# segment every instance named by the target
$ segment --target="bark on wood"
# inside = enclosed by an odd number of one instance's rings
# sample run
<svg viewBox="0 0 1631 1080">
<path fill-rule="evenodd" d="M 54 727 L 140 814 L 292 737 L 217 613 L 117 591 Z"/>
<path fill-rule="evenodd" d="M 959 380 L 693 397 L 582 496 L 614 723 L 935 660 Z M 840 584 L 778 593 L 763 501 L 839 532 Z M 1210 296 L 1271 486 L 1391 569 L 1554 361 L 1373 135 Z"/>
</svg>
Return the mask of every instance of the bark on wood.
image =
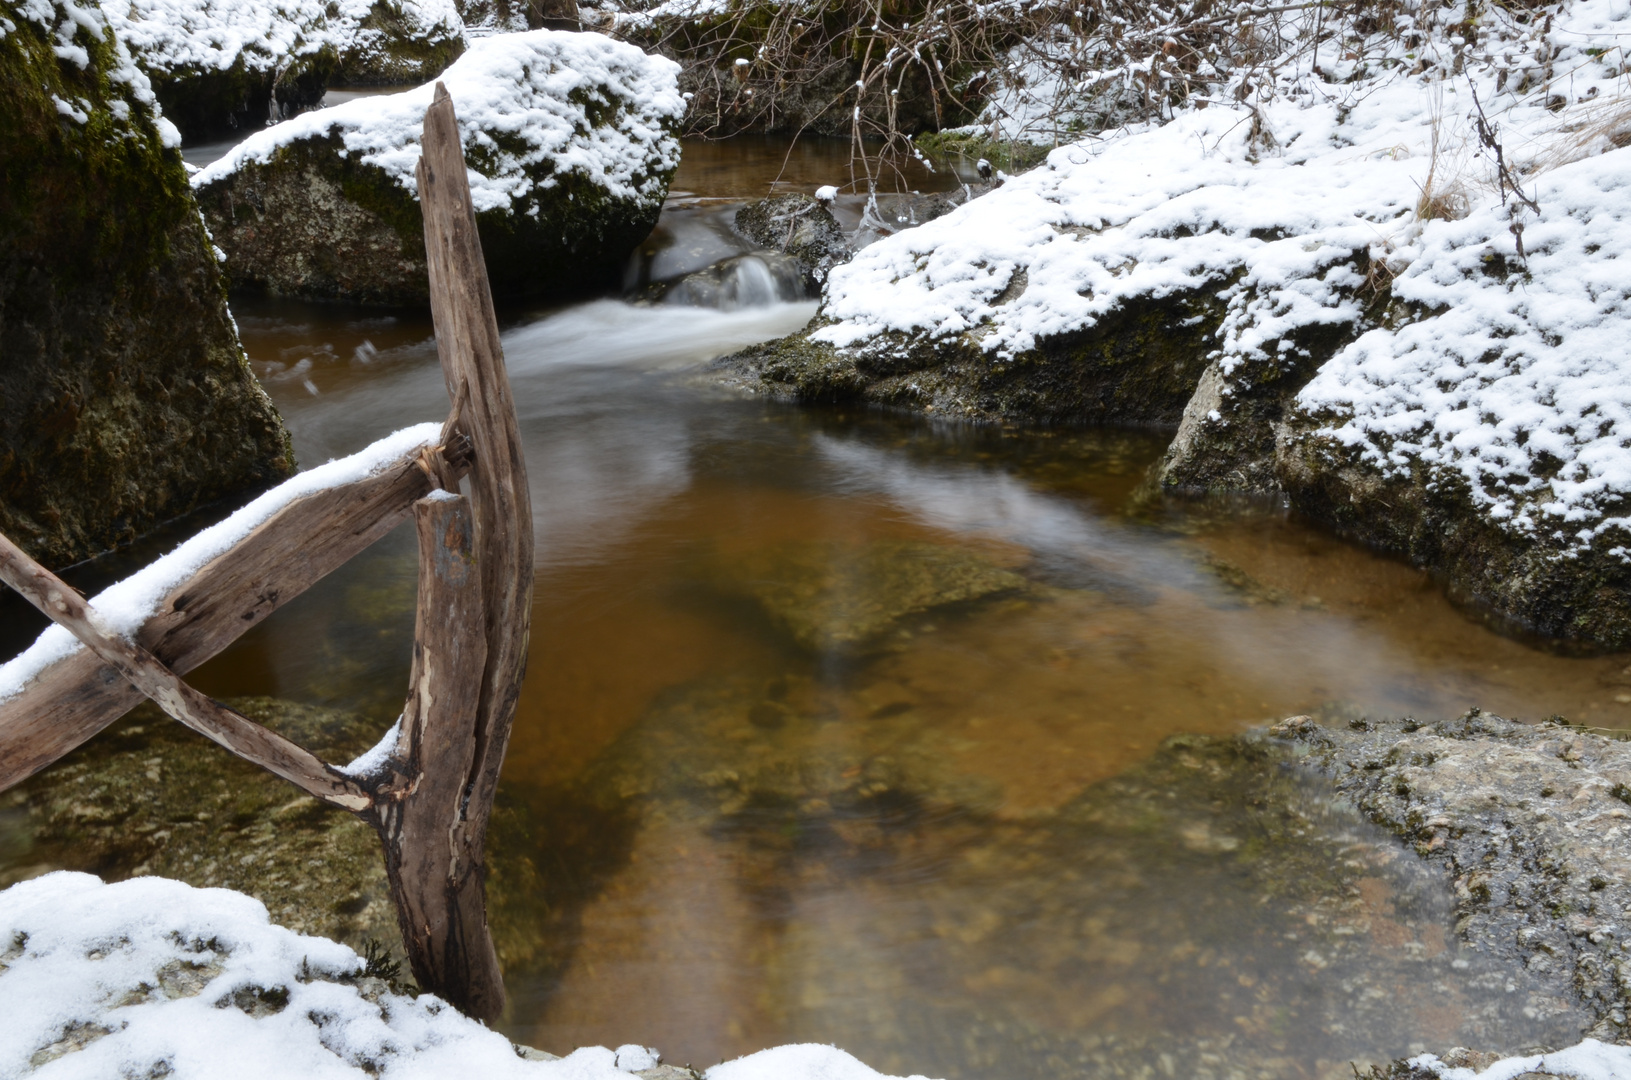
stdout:
<svg viewBox="0 0 1631 1080">
<path fill-rule="evenodd" d="M 474 844 L 461 809 L 468 786 L 486 649 L 481 584 L 475 557 L 472 517 L 467 499 L 427 499 L 415 505 L 419 545 L 418 604 L 410 689 L 390 770 L 407 778 L 401 799 L 381 798 L 375 823 L 384 845 L 387 870 L 411 969 L 420 986 L 432 990 L 472 1015 L 493 1017 L 503 1009 L 503 983 L 485 917 L 480 844 Z"/>
<path fill-rule="evenodd" d="M 0 534 L 0 579 L 23 595 L 32 604 L 71 633 L 174 718 L 248 760 L 288 780 L 314 796 L 355 812 L 372 805 L 371 796 L 361 786 L 301 747 L 220 704 L 185 683 L 146 650 L 119 636 L 76 591 L 29 557 L 8 538 Z"/>
<path fill-rule="evenodd" d="M 486 654 L 462 826 L 479 860 L 493 797 L 512 725 L 526 663 L 533 569 L 532 520 L 523 453 L 475 220 L 453 103 L 440 83 L 426 115 L 418 177 L 424 219 L 433 319 L 448 394 L 458 405 L 458 429 L 471 441 L 476 463 L 470 478 L 478 564 L 485 606 Z M 470 1003 L 467 1011 L 486 1019 L 496 1018 L 503 1005 L 501 985 L 496 999 Z"/>
<path fill-rule="evenodd" d="M 407 516 L 414 501 L 433 489 L 425 469 L 406 459 L 371 478 L 315 493 L 290 504 L 167 596 L 134 638 L 166 667 L 183 675 L 212 657 L 269 615 L 390 531 Z M 79 746 L 140 702 L 144 696 L 112 666 L 90 651 L 80 651 L 48 667 L 24 692 L 0 703 L 0 791 L 20 782 Z M 438 468 L 457 478 L 468 467 L 467 449 L 436 456 Z"/>
</svg>

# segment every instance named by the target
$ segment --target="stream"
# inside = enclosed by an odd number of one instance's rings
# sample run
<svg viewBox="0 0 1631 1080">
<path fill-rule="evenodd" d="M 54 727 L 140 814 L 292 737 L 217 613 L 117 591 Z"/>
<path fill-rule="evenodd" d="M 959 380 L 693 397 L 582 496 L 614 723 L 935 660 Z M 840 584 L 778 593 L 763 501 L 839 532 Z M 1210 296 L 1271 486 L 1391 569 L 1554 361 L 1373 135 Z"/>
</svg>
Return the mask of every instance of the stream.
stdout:
<svg viewBox="0 0 1631 1080">
<path fill-rule="evenodd" d="M 630 294 L 731 259 L 719 291 L 502 311 L 506 355 L 528 460 L 538 552 L 529 669 L 503 779 L 507 822 L 492 842 L 525 845 L 537 895 L 496 927 L 510 985 L 509 1036 L 550 1051 L 638 1042 L 700 1067 L 782 1042 L 834 1042 L 885 1073 L 1014 1080 L 1077 1076 L 1347 1077 L 1366 1062 L 1462 1044 L 1509 1051 L 1578 1034 L 1510 1007 L 1499 975 L 1455 937 L 1448 881 L 1295 774 L 1242 781 L 1200 736 L 1229 736 L 1294 713 L 1452 716 L 1472 706 L 1526 720 L 1556 713 L 1599 727 L 1631 727 L 1631 656 L 1568 656 L 1498 632 L 1422 572 L 1344 541 L 1264 500 L 1166 498 L 1145 484 L 1169 433 L 1136 429 L 1007 430 L 855 409 L 790 407 L 728 393 L 696 369 L 715 356 L 801 328 L 816 308 L 729 228 L 734 208 L 769 191 L 844 182 L 847 145 L 748 138 L 688 145 L 662 224 L 629 263 Z M 448 409 L 428 317 L 261 298 L 233 302 L 246 349 L 309 467 Z M 212 696 L 263 694 L 360 712 L 386 726 L 401 708 L 413 628 L 415 554 L 411 527 L 398 530 L 193 674 Z M 956 184 L 948 173 L 907 176 L 922 191 Z"/>
</svg>

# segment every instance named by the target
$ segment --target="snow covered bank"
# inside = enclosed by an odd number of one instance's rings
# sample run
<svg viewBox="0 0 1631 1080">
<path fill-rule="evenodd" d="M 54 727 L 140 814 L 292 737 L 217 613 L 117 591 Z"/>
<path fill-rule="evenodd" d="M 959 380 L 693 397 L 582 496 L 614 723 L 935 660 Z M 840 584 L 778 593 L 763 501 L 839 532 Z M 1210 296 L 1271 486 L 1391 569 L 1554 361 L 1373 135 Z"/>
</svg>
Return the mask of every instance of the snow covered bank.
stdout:
<svg viewBox="0 0 1631 1080">
<path fill-rule="evenodd" d="M 492 285 L 499 294 L 591 285 L 623 259 L 654 225 L 680 154 L 676 129 L 686 106 L 676 89 L 677 64 L 599 35 L 541 30 L 478 40 L 441 78 L 455 104 L 470 170 L 469 178 Z M 234 284 L 286 294 L 403 304 L 426 301 L 422 229 L 415 180 L 423 118 L 435 88 L 429 83 L 409 92 L 357 99 L 262 130 L 192 179 Z"/>
<path fill-rule="evenodd" d="M 0 891 L 0 1077 L 170 1076 L 174 1078 L 265 1077 L 510 1078 L 537 1080 L 626 1080 L 630 1073 L 653 1075 L 654 1055 L 640 1046 L 582 1048 L 559 1060 L 524 1057 L 508 1040 L 428 995 L 410 999 L 366 974 L 364 960 L 346 946 L 272 925 L 259 901 L 225 889 L 199 889 L 157 877 L 106 885 L 88 874 L 57 872 Z M 886 1080 L 858 1060 L 830 1046 L 785 1046 L 716 1066 L 706 1074 L 713 1080 Z"/>
<path fill-rule="evenodd" d="M 944 414 L 1050 420 L 1182 423 L 1163 477 L 1170 486 L 1287 491 L 1307 509 L 1460 578 L 1467 592 L 1545 633 L 1631 643 L 1631 612 L 1614 597 L 1631 578 L 1631 424 L 1625 302 L 1631 287 L 1616 258 L 1628 239 L 1631 112 L 1618 36 L 1631 28 L 1631 10 L 1609 0 L 1579 0 L 1529 12 L 1494 9 L 1471 31 L 1462 7 L 1407 7 L 1387 29 L 1348 33 L 1306 22 L 1276 29 L 1287 51 L 1258 70 L 1215 71 L 1167 123 L 1130 126 L 1054 150 L 1042 166 L 948 216 L 874 245 L 832 273 L 818 324 L 804 337 L 766 349 L 746 363 L 767 390 L 807 397 L 855 396 Z"/>
</svg>

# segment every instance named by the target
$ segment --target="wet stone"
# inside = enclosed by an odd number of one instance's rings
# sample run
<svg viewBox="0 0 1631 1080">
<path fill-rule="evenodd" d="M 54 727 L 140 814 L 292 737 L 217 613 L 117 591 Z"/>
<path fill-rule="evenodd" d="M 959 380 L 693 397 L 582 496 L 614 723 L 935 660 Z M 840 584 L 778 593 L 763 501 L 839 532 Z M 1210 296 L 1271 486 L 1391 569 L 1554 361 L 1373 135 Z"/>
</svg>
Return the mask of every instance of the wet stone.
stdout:
<svg viewBox="0 0 1631 1080">
<path fill-rule="evenodd" d="M 904 618 L 938 608 L 1026 588 L 1026 579 L 969 549 L 914 541 L 873 541 L 853 544 L 831 541 L 786 543 L 721 560 L 708 574 L 721 590 L 751 598 L 802 647 L 816 653 L 865 649 L 899 626 Z"/>
<path fill-rule="evenodd" d="M 1454 720 L 1424 724 L 1410 718 L 1379 720 L 1352 716 L 1321 725 L 1304 716 L 1275 727 L 1370 818 L 1397 834 L 1432 865 L 1451 875 L 1457 928 L 1462 938 L 1513 970 L 1509 992 L 1532 1015 L 1581 1026 L 1586 1034 L 1607 1041 L 1624 1041 L 1631 978 L 1631 761 L 1631 743 L 1566 724 L 1559 719 L 1526 726 L 1474 710 Z"/>
</svg>

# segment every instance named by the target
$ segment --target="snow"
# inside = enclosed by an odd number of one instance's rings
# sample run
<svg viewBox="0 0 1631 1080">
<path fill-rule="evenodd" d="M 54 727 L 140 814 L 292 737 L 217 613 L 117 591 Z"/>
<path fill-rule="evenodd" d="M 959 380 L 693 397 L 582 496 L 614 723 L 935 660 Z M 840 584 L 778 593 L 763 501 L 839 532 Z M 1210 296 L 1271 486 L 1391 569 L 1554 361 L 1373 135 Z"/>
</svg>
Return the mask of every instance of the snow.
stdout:
<svg viewBox="0 0 1631 1080">
<path fill-rule="evenodd" d="M 965 342 L 996 367 L 1059 336 L 1089 328 L 1131 302 L 1210 290 L 1227 304 L 1216 363 L 1226 385 L 1303 353 L 1296 337 L 1319 326 L 1357 326 L 1377 284 L 1368 273 L 1391 276 L 1395 297 L 1421 305 L 1415 313 L 1366 333 L 1329 362 L 1303 392 L 1298 407 L 1326 435 L 1386 472 L 1428 471 L 1429 481 L 1462 484 L 1492 520 L 1518 534 L 1543 533 L 1572 550 L 1620 536 L 1631 524 L 1631 359 L 1622 348 L 1631 266 L 1617 257 L 1631 239 L 1630 149 L 1615 149 L 1631 119 L 1617 45 L 1631 26 L 1631 9 L 1616 0 L 1578 0 L 1526 25 L 1490 16 L 1474 49 L 1448 34 L 1461 8 L 1419 9 L 1419 26 L 1442 20 L 1425 39 L 1378 38 L 1359 45 L 1339 35 L 1287 54 L 1247 97 L 1239 73 L 1203 88 L 1167 122 L 1133 125 L 1053 150 L 1045 164 L 944 217 L 876 243 L 830 274 L 815 341 L 888 356 L 922 341 Z M 1489 157 L 1479 154 L 1472 123 L 1475 89 L 1540 211 L 1517 210 L 1528 260 L 1521 260 Z M 1418 213 L 1426 188 L 1443 197 L 1460 221 Z"/>
<path fill-rule="evenodd" d="M 338 53 L 379 49 L 385 37 L 380 30 L 361 27 L 373 8 L 372 0 L 207 0 L 119 0 L 104 7 L 115 31 L 149 71 L 169 76 L 230 70 L 238 62 L 251 72 L 281 71 L 292 59 L 313 55 L 328 47 Z M 392 4 L 399 12 L 396 21 L 414 36 L 432 40 L 463 37 L 463 25 L 453 0 L 402 0 Z"/>
<path fill-rule="evenodd" d="M 200 889 L 162 878 L 140 878 L 109 885 L 86 873 L 56 872 L 13 886 L 0 896 L 0 1079 L 37 1073 L 58 1080 L 164 1075 L 177 1080 L 259 1078 L 428 1080 L 475 1076 L 488 1080 L 626 1080 L 629 1072 L 656 1065 L 656 1051 L 634 1044 L 611 1049 L 588 1046 L 554 1061 L 523 1058 L 508 1040 L 428 994 L 411 999 L 363 978 L 363 959 L 344 945 L 272 925 L 261 902 L 228 889 Z M 761 1052 L 709 1069 L 708 1080 L 888 1080 L 832 1046 L 797 1045 Z"/>
<path fill-rule="evenodd" d="M 405 428 L 379 440 L 355 454 L 303 472 L 258 497 L 222 521 L 198 533 L 167 554 L 88 599 L 90 604 L 113 631 L 131 638 L 174 589 L 290 503 L 318 491 L 351 483 L 375 474 L 422 447 L 435 446 L 440 436 L 440 424 L 433 422 Z M 53 624 L 30 647 L 0 667 L 0 702 L 17 695 L 50 665 L 84 648 L 67 630 Z"/>
<path fill-rule="evenodd" d="M 578 172 L 617 198 L 661 201 L 666 191 L 661 174 L 678 163 L 679 141 L 670 132 L 686 108 L 677 90 L 678 64 L 598 34 L 540 30 L 489 37 L 475 42 L 440 78 L 453 100 L 467 157 L 473 203 L 478 211 L 508 208 L 524 200 L 533 189 L 554 187 L 560 175 Z M 378 167 L 410 193 L 415 193 L 423 118 L 434 96 L 434 83 L 402 93 L 359 98 L 331 108 L 304 114 L 257 133 L 191 179 L 196 189 L 224 178 L 251 163 L 266 163 L 280 149 L 300 140 L 337 137 L 346 155 Z M 616 122 L 592 124 L 584 99 L 617 109 Z"/>
<path fill-rule="evenodd" d="M 1582 1080 L 1622 1080 L 1631 1075 L 1631 1047 L 1607 1044 L 1588 1038 L 1580 1044 L 1556 1052 L 1525 1057 L 1514 1057 L 1497 1061 L 1482 1071 L 1465 1068 L 1447 1068 L 1432 1054 L 1410 1059 L 1412 1064 L 1432 1071 L 1445 1080 L 1513 1080 L 1527 1073 L 1544 1070 L 1546 1074 Z"/>
<path fill-rule="evenodd" d="M 77 40 L 82 33 L 97 42 L 107 42 L 110 28 L 109 16 L 98 5 L 82 6 L 73 0 L 26 0 L 14 8 L 15 13 L 56 39 L 53 50 L 58 57 L 84 70 L 91 65 L 90 52 Z M 122 96 L 111 99 L 107 104 L 121 138 L 140 137 L 140 126 L 131 122 L 134 115 L 144 115 L 156 121 L 163 144 L 168 147 L 180 144 L 174 126 L 161 116 L 148 78 L 136 65 L 124 40 L 115 34 L 112 44 L 112 65 L 104 72 L 113 92 Z M 56 99 L 57 109 L 82 124 L 88 120 L 91 103 L 82 101 L 76 106 Z M 0 40 L 16 26 L 8 20 L 0 20 L 6 28 L 0 35 Z"/>
</svg>

